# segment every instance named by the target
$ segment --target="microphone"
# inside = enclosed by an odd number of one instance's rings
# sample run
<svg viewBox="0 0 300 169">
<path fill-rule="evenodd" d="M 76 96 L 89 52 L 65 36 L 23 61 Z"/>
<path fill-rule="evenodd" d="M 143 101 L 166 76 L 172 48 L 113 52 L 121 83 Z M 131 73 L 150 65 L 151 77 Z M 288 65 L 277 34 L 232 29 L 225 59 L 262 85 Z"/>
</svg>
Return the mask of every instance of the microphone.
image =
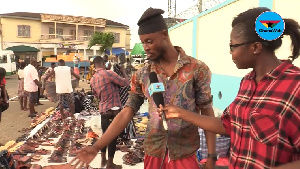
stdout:
<svg viewBox="0 0 300 169">
<path fill-rule="evenodd" d="M 164 106 L 164 102 L 163 93 L 165 91 L 163 83 L 159 82 L 157 76 L 158 75 L 154 72 L 151 72 L 149 75 L 150 83 L 151 83 L 148 89 L 149 91 L 150 97 L 153 96 L 153 99 L 157 107 L 159 108 L 159 104 L 160 105 Z M 168 130 L 168 126 L 166 120 L 166 118 L 164 112 L 162 114 L 163 126 L 165 130 Z"/>
</svg>

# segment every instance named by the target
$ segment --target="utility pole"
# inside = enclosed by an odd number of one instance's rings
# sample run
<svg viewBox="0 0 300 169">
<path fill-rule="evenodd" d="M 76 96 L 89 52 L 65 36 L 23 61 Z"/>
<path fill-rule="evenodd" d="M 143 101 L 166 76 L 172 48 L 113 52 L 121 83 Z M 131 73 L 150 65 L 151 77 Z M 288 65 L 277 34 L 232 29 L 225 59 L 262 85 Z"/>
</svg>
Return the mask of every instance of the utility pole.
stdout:
<svg viewBox="0 0 300 169">
<path fill-rule="evenodd" d="M 198 13 L 199 13 L 203 12 L 202 8 L 203 4 L 203 1 L 202 0 L 198 0 Z"/>
<path fill-rule="evenodd" d="M 2 28 L 1 17 L 0 18 L 0 36 L 1 46 L 0 50 L 1 50 L 5 49 L 3 47 L 3 32 Z"/>
<path fill-rule="evenodd" d="M 176 11 L 176 0 L 168 0 L 168 22 L 167 20 L 168 27 L 170 27 L 176 24 L 176 14 L 177 16 Z"/>
</svg>

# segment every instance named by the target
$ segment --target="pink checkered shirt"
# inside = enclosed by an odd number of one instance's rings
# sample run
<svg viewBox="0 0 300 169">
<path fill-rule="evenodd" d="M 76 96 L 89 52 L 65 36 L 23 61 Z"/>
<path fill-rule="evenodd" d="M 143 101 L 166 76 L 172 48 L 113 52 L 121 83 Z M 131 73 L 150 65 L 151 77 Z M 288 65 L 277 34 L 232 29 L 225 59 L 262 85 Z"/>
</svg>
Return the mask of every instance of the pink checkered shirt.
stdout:
<svg viewBox="0 0 300 169">
<path fill-rule="evenodd" d="M 120 101 L 119 91 L 119 87 L 129 86 L 129 80 L 126 79 L 121 77 L 117 74 L 114 72 L 110 70 L 106 70 L 101 68 L 94 70 L 96 71 L 90 82 L 94 93 L 99 100 L 99 110 L 102 114 L 114 107 L 122 107 L 122 105 Z"/>
</svg>

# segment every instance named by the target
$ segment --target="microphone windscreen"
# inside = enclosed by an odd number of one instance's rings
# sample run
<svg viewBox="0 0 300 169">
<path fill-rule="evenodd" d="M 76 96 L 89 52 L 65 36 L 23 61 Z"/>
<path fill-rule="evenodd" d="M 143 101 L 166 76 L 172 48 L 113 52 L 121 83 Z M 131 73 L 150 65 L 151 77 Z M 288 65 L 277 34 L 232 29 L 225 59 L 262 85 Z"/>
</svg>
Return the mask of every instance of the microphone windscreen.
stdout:
<svg viewBox="0 0 300 169">
<path fill-rule="evenodd" d="M 163 93 L 154 93 L 153 95 L 153 99 L 157 107 L 159 107 L 160 103 L 163 107 L 164 106 L 164 102 Z"/>
<path fill-rule="evenodd" d="M 151 83 L 158 83 L 158 81 L 157 74 L 154 72 L 150 72 L 149 76 L 150 82 Z"/>
</svg>

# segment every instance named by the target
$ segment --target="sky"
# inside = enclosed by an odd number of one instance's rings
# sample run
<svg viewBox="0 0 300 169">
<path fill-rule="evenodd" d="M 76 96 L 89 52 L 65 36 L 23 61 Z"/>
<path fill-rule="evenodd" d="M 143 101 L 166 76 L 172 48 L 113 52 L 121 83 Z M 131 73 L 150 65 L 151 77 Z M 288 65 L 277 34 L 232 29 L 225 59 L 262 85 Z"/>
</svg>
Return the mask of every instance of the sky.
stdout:
<svg viewBox="0 0 300 169">
<path fill-rule="evenodd" d="M 160 8 L 165 10 L 164 17 L 167 17 L 168 13 L 168 0 L 1 0 L 0 13 L 23 12 L 43 13 L 82 16 L 98 18 L 103 18 L 115 21 L 129 26 L 131 30 L 131 48 L 133 48 L 134 44 L 140 42 L 137 32 L 138 27 L 136 24 L 140 17 L 147 8 L 151 7 L 156 8 Z M 193 5 L 198 0 L 177 0 L 177 13 L 183 11 Z"/>
</svg>

